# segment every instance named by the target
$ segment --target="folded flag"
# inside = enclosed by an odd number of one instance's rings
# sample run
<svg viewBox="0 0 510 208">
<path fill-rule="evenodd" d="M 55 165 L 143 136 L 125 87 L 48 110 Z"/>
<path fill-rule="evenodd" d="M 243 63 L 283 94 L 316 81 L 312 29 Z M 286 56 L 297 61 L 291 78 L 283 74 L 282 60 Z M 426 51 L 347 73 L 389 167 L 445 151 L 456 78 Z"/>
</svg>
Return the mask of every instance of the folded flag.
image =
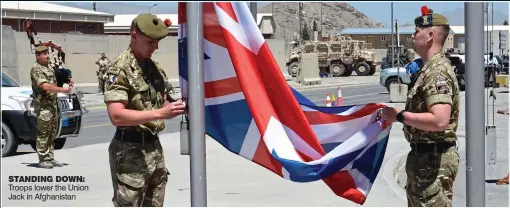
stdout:
<svg viewBox="0 0 510 208">
<path fill-rule="evenodd" d="M 380 110 L 385 105 L 372 103 L 362 105 L 327 107 L 317 106 L 286 83 L 285 79 L 245 2 L 203 2 L 204 62 L 204 78 L 206 133 L 229 151 L 266 168 L 283 178 L 296 182 L 307 182 L 323 180 L 335 194 L 359 204 L 364 203 L 380 169 L 384 156 L 391 126 L 380 119 Z M 179 74 L 182 97 L 187 99 L 188 89 L 186 22 L 186 3 L 179 1 L 178 12 L 178 20 Z"/>
</svg>

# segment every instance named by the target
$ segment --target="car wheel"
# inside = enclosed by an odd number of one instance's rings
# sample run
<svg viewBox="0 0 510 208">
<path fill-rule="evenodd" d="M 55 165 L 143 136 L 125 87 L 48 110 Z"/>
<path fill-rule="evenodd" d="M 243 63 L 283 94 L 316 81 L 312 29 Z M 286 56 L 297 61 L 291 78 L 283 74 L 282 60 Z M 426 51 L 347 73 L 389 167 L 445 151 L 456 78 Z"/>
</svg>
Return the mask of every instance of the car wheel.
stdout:
<svg viewBox="0 0 510 208">
<path fill-rule="evenodd" d="M 388 78 L 385 84 L 385 88 L 386 87 L 388 92 L 390 92 L 390 85 L 393 84 L 398 84 L 398 79 L 395 77 L 391 77 L 393 78 Z"/>
<path fill-rule="evenodd" d="M 58 150 L 63 148 L 66 142 L 66 138 L 58 138 L 54 140 L 54 145 L 53 145 L 55 150 Z M 30 143 L 30 144 L 34 151 L 37 151 L 36 144 L 36 142 L 34 142 Z"/>
<path fill-rule="evenodd" d="M 1 125 L 2 131 L 2 138 L 1 142 L 2 146 L 2 157 L 10 156 L 11 155 L 15 153 L 16 153 L 18 146 L 17 142 L 16 144 L 14 133 L 13 135 L 12 131 L 9 126 L 2 121 Z"/>
</svg>

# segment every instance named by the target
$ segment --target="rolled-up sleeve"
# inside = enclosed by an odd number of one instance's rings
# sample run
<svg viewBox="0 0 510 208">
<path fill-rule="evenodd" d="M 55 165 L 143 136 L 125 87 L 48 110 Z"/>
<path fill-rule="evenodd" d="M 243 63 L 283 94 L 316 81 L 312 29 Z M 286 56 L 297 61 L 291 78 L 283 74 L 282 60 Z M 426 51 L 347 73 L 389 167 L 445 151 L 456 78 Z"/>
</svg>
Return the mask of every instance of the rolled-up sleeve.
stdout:
<svg viewBox="0 0 510 208">
<path fill-rule="evenodd" d="M 50 82 L 46 76 L 43 71 L 40 67 L 33 67 L 31 71 L 31 78 L 33 82 L 35 82 L 38 87 L 40 87 L 41 84 Z"/>
<path fill-rule="evenodd" d="M 442 69 L 437 71 L 432 72 L 425 77 L 424 81 L 423 90 L 426 102 L 428 107 L 438 104 L 447 104 L 452 105 L 452 92 L 454 88 L 454 82 L 446 72 L 447 69 Z"/>
<path fill-rule="evenodd" d="M 112 70 L 108 70 L 107 76 L 104 85 L 105 83 L 104 101 L 106 102 L 104 103 L 109 102 L 128 101 L 128 97 L 129 83 L 126 75 L 124 71 L 119 69 L 116 69 Z M 111 72 L 114 71 L 113 73 Z"/>
</svg>

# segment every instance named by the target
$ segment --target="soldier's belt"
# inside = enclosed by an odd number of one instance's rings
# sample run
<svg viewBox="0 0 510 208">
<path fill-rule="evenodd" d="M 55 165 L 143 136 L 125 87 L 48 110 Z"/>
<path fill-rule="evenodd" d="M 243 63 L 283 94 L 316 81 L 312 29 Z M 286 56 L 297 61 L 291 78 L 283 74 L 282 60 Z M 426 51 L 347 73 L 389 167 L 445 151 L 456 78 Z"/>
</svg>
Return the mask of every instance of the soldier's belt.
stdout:
<svg viewBox="0 0 510 208">
<path fill-rule="evenodd" d="M 420 153 L 426 153 L 441 152 L 445 152 L 452 147 L 456 145 L 456 143 L 454 142 L 443 142 L 439 143 L 411 143 L 410 145 L 413 152 Z"/>
<path fill-rule="evenodd" d="M 130 131 L 119 129 L 117 127 L 114 138 L 119 141 L 125 142 L 140 143 L 145 142 L 143 143 L 148 143 L 153 142 L 159 139 L 158 134 L 155 135 L 150 132 L 142 132 Z"/>
</svg>

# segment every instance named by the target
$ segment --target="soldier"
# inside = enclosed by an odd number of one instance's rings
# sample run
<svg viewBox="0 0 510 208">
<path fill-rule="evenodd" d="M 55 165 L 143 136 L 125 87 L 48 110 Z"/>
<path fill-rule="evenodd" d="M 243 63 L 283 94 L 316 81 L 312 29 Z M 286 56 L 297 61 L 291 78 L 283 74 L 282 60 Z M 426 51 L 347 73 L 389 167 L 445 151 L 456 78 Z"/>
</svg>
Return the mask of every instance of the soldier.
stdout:
<svg viewBox="0 0 510 208">
<path fill-rule="evenodd" d="M 33 66 L 30 73 L 33 93 L 32 97 L 34 98 L 32 105 L 34 107 L 37 118 L 37 130 L 36 149 L 39 159 L 39 166 L 42 168 L 52 168 L 55 166 L 62 166 L 64 163 L 54 160 L 53 145 L 53 139 L 55 139 L 59 120 L 57 105 L 58 100 L 57 95 L 58 92 L 67 93 L 72 91 L 71 87 L 67 88 L 57 87 L 56 76 L 54 69 L 49 66 L 48 46 L 39 46 L 35 48 L 36 62 Z"/>
<path fill-rule="evenodd" d="M 103 93 L 104 91 L 104 73 L 106 68 L 110 62 L 110 60 L 106 57 L 104 53 L 101 53 L 101 58 L 94 63 L 99 66 L 99 70 L 95 72 L 98 78 L 98 89 L 100 93 Z"/>
<path fill-rule="evenodd" d="M 109 157 L 112 182 L 114 192 L 112 201 L 115 206 L 163 206 L 168 172 L 165 163 L 163 150 L 157 134 L 165 128 L 164 119 L 171 119 L 185 112 L 185 104 L 181 101 L 175 101 L 168 94 L 173 88 L 168 82 L 165 73 L 158 63 L 152 60 L 151 56 L 158 47 L 159 41 L 168 35 L 168 26 L 162 20 L 151 14 L 140 14 L 132 22 L 130 32 L 131 40 L 128 49 L 121 53 L 108 67 L 106 72 L 107 78 L 105 85 L 104 99 L 112 124 L 118 128 L 109 146 Z"/>
<path fill-rule="evenodd" d="M 434 12 L 423 6 L 421 15 L 415 19 L 416 30 L 413 36 L 414 49 L 423 60 L 424 64 L 411 84 L 406 103 L 405 110 L 390 107 L 383 109 L 383 118 L 391 122 L 399 121 L 404 124 L 403 130 L 406 138 L 412 148 L 408 155 L 406 163 L 407 182 L 406 187 L 408 206 L 451 206 L 453 193 L 452 187 L 458 171 L 459 159 L 458 149 L 456 144 L 457 138 L 456 134 L 459 114 L 459 91 L 456 77 L 449 62 L 445 57 L 442 48 L 449 32 L 449 24 L 447 18 Z"/>
</svg>

